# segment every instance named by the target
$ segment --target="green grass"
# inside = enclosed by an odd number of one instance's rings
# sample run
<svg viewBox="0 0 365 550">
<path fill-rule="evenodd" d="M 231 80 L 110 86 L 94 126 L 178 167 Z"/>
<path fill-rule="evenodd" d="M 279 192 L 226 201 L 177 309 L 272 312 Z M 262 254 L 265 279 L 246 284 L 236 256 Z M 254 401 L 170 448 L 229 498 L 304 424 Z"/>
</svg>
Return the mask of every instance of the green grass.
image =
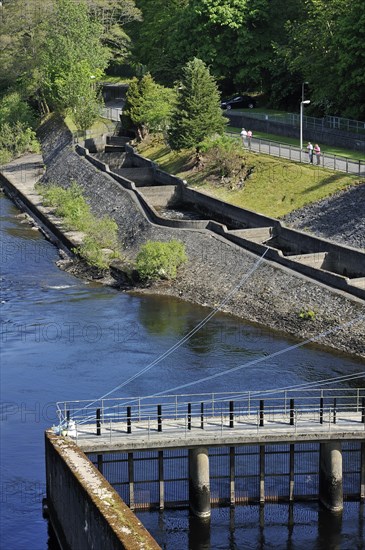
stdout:
<svg viewBox="0 0 365 550">
<path fill-rule="evenodd" d="M 244 151 L 237 149 L 237 154 L 241 155 L 243 163 L 253 168 L 251 175 L 240 189 L 235 188 L 231 190 L 229 186 L 221 184 L 218 176 L 207 166 L 200 170 L 193 170 L 194 151 L 173 152 L 163 143 L 155 140 L 148 144 L 144 144 L 138 147 L 140 153 L 157 163 L 164 170 L 186 180 L 190 186 L 209 193 L 229 203 L 273 217 L 280 217 L 307 204 L 316 202 L 332 194 L 364 181 L 358 177 L 317 167 L 311 165 L 292 162 L 286 160 Z"/>
<path fill-rule="evenodd" d="M 116 124 L 112 121 L 102 117 L 98 117 L 91 127 L 86 132 L 86 136 L 94 136 L 98 135 L 99 136 L 103 134 L 108 133 L 114 132 Z M 73 134 L 77 132 L 77 128 L 73 122 L 69 117 L 65 117 L 65 123 Z"/>
<path fill-rule="evenodd" d="M 74 251 L 78 253 L 91 265 L 103 269 L 108 267 L 110 259 L 119 257 L 119 246 L 117 234 L 118 227 L 115 221 L 110 218 L 97 218 L 91 213 L 90 208 L 83 196 L 81 187 L 76 184 L 76 182 L 72 182 L 72 185 L 66 189 L 55 185 L 45 186 L 41 184 L 36 184 L 36 188 L 43 198 L 44 205 L 54 208 L 55 214 L 63 219 L 66 228 L 72 230 L 80 231 L 84 233 L 83 243 Z"/>
</svg>

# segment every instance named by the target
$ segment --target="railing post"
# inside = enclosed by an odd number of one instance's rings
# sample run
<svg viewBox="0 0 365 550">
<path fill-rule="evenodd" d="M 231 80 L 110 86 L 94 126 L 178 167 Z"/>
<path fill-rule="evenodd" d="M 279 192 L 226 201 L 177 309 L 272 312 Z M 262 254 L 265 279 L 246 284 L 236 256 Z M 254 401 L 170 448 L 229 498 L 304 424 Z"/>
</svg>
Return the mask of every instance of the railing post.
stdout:
<svg viewBox="0 0 365 550">
<path fill-rule="evenodd" d="M 333 423 L 336 424 L 336 416 L 337 410 L 336 408 L 337 402 L 336 398 L 334 398 L 333 407 Z"/>
<path fill-rule="evenodd" d="M 96 435 L 99 436 L 101 435 L 101 424 L 100 420 L 101 416 L 101 412 L 100 408 L 97 408 L 96 411 Z"/>
<path fill-rule="evenodd" d="M 361 422 L 365 424 L 365 397 L 362 397 L 361 415 Z"/>
<path fill-rule="evenodd" d="M 292 397 L 290 400 L 290 425 L 294 425 L 294 400 Z"/>
<path fill-rule="evenodd" d="M 188 403 L 188 430 L 191 430 L 191 403 Z"/>
<path fill-rule="evenodd" d="M 264 426 L 264 400 L 260 400 L 260 420 L 259 424 L 261 428 L 262 427 Z"/>
<path fill-rule="evenodd" d="M 324 400 L 322 396 L 320 399 L 320 405 L 319 416 L 320 424 L 323 424 L 323 410 Z"/>
<path fill-rule="evenodd" d="M 158 423 L 158 432 L 161 432 L 162 430 L 162 407 L 163 406 L 159 405 L 157 407 L 157 413 L 158 419 L 157 417 Z"/>
<path fill-rule="evenodd" d="M 204 429 L 204 404 L 205 403 L 201 402 L 201 412 L 200 425 L 201 429 Z"/>
<path fill-rule="evenodd" d="M 229 427 L 232 428 L 234 427 L 234 401 L 230 401 L 229 404 L 229 416 L 230 418 L 229 423 Z"/>
<path fill-rule="evenodd" d="M 132 431 L 131 426 L 131 406 L 128 406 L 127 409 L 127 432 L 129 435 Z"/>
</svg>

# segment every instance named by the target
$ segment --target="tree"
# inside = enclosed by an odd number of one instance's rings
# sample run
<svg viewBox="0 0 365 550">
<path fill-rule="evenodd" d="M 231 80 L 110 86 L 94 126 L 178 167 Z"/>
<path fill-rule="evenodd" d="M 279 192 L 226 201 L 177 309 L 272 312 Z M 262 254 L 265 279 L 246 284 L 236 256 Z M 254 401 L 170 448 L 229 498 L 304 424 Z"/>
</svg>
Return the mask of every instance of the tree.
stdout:
<svg viewBox="0 0 365 550">
<path fill-rule="evenodd" d="M 182 73 L 182 79 L 178 88 L 178 92 L 177 103 L 171 119 L 171 125 L 168 134 L 169 143 L 172 148 L 177 150 L 196 146 L 204 139 L 215 134 L 223 134 L 226 123 L 226 120 L 222 113 L 220 106 L 220 95 L 215 81 L 203 61 L 195 57 L 184 66 Z"/>
<path fill-rule="evenodd" d="M 364 71 L 365 59 L 364 49 L 358 46 L 363 43 L 365 36 L 365 4 L 360 0 L 333 0 L 329 2 L 322 0 L 307 0 L 305 4 L 306 10 L 306 17 L 301 21 L 294 22 L 290 27 L 290 34 L 291 38 L 287 54 L 293 68 L 302 72 L 304 80 L 309 82 L 311 93 L 311 102 L 318 112 L 337 115 L 346 114 L 355 118 L 365 118 L 365 75 Z"/>
<path fill-rule="evenodd" d="M 92 74 L 95 74 L 95 66 L 91 59 L 96 57 L 102 46 L 104 53 L 108 51 L 107 60 L 112 56 L 119 61 L 127 57 L 130 47 L 130 40 L 124 30 L 125 25 L 142 17 L 140 11 L 136 8 L 134 0 L 81 0 L 65 2 L 61 0 L 1 0 L 0 5 L 0 92 L 10 87 L 19 89 L 24 97 L 30 97 L 37 100 L 41 111 L 47 112 L 47 102 L 43 95 L 46 90 L 48 102 L 50 98 L 45 84 L 49 83 L 48 73 L 52 68 L 52 63 L 56 64 L 56 73 L 60 66 L 60 58 L 73 62 L 70 53 L 74 53 L 74 59 L 88 61 Z M 45 62 L 45 52 L 52 53 L 52 60 Z M 96 66 L 102 69 L 106 68 L 106 63 Z M 87 38 L 86 44 L 82 37 L 86 33 Z"/>
<path fill-rule="evenodd" d="M 135 78 L 130 84 L 126 97 L 126 103 L 123 112 L 124 121 L 128 120 L 136 129 L 138 137 L 141 141 L 150 133 L 165 132 L 168 127 L 175 98 L 175 92 L 156 83 L 150 74 L 148 73 L 139 80 Z"/>
</svg>

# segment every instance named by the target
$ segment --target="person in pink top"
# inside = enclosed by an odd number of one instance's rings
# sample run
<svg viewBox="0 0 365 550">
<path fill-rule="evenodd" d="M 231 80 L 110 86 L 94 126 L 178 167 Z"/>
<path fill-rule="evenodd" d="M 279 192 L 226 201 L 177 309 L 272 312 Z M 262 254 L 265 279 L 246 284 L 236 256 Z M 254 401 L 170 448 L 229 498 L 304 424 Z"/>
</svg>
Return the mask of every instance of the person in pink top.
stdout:
<svg viewBox="0 0 365 550">
<path fill-rule="evenodd" d="M 317 160 L 317 165 L 321 164 L 320 163 L 321 150 L 318 144 L 315 144 L 314 149 L 314 153 Z"/>
</svg>

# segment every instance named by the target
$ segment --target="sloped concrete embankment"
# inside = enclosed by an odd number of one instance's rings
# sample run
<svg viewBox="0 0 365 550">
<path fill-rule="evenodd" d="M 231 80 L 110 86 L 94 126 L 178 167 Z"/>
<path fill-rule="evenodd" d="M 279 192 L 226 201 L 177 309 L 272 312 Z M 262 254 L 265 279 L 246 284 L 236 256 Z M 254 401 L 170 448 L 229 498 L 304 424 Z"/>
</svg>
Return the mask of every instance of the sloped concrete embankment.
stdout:
<svg viewBox="0 0 365 550">
<path fill-rule="evenodd" d="M 143 291 L 178 296 L 186 300 L 211 307 L 216 306 L 244 278 L 242 286 L 222 310 L 252 322 L 293 335 L 302 340 L 314 338 L 323 333 L 328 333 L 315 340 L 320 344 L 365 357 L 364 335 L 365 331 L 365 311 L 364 302 L 339 291 L 334 291 L 283 266 L 276 265 L 264 259 L 259 263 L 258 257 L 206 229 L 180 229 L 159 226 L 150 221 L 141 207 L 133 191 L 123 188 L 110 176 L 82 158 L 74 151 L 71 135 L 60 120 L 52 119 L 43 125 L 40 133 L 44 162 L 47 168 L 44 180 L 66 186 L 74 179 L 82 186 L 94 213 L 113 217 L 118 224 L 120 240 L 123 244 L 125 255 L 131 259 L 135 257 L 141 244 L 149 239 L 165 241 L 179 239 L 185 243 L 189 261 L 175 282 L 157 285 Z M 314 319 L 302 319 L 299 312 L 315 311 Z"/>
</svg>

